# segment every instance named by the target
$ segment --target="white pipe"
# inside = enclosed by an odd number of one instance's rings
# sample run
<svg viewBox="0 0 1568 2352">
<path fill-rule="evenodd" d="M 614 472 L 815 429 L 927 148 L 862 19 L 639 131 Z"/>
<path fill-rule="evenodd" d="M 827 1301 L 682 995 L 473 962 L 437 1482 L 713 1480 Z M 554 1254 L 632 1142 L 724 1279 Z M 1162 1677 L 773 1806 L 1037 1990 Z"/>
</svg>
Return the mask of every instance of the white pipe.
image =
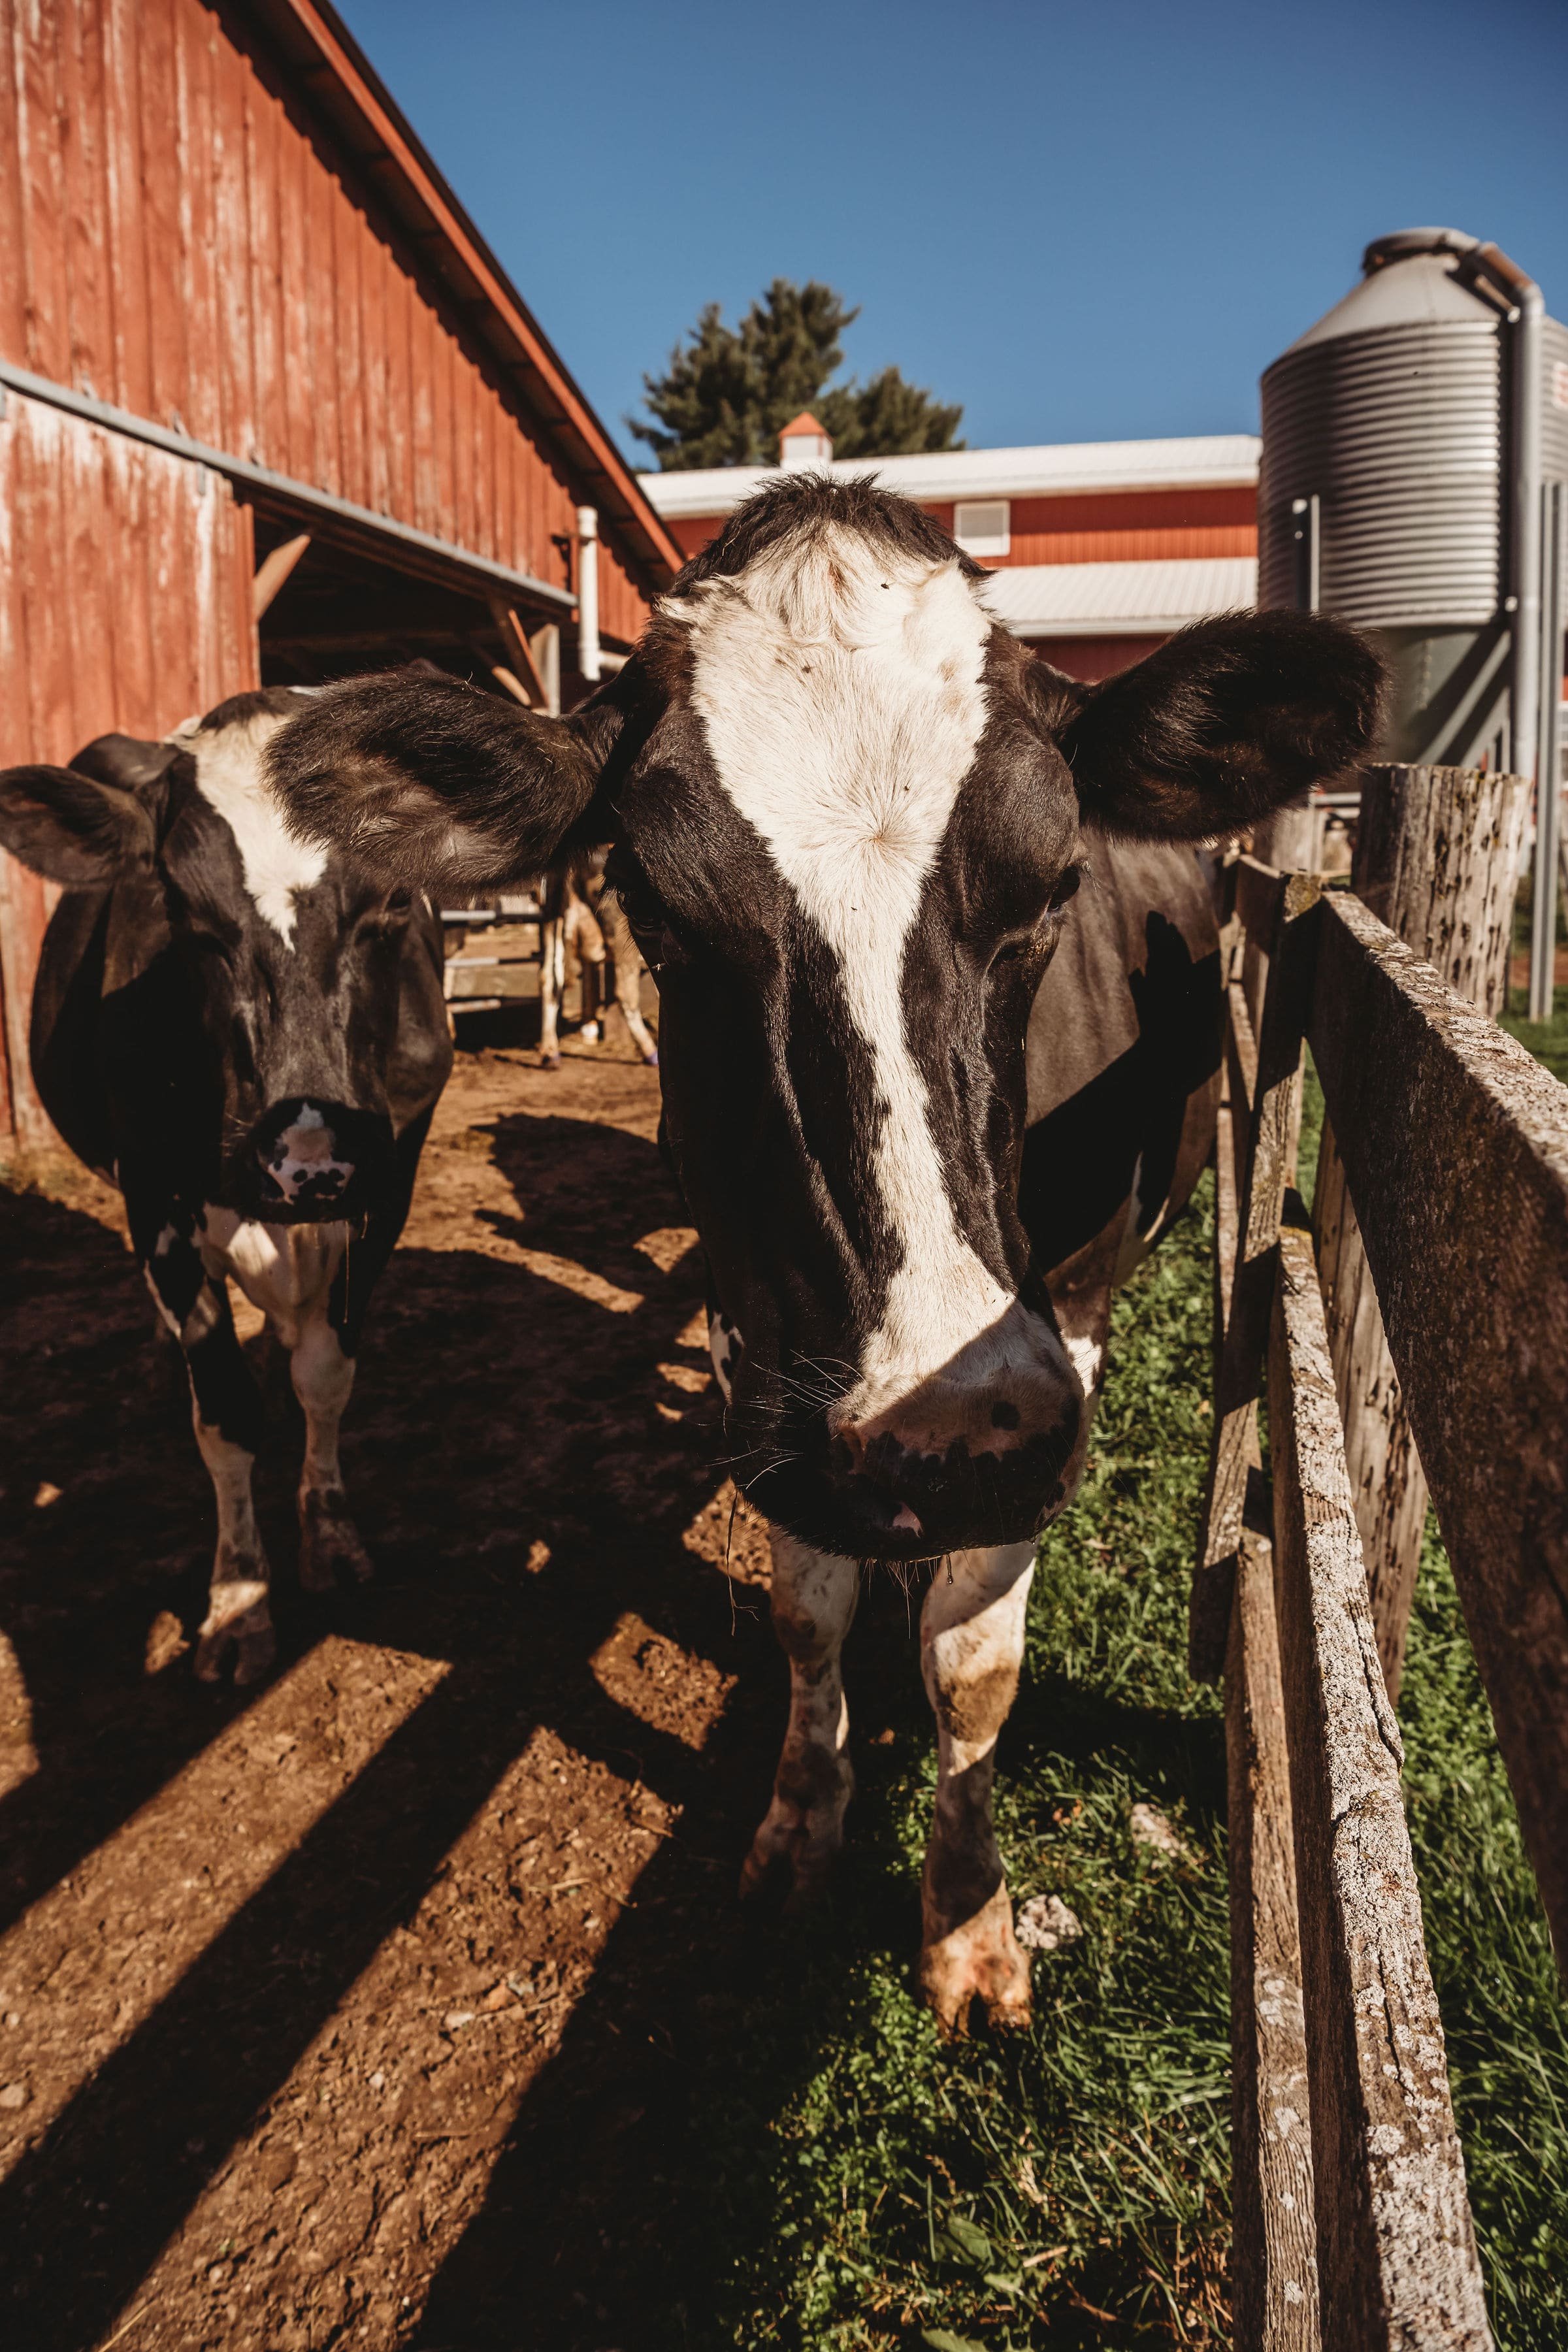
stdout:
<svg viewBox="0 0 1568 2352">
<path fill-rule="evenodd" d="M 597 556 L 598 552 L 597 515 L 595 508 L 584 506 L 577 509 L 578 575 L 577 580 L 579 668 L 584 679 L 596 684 L 601 677 L 601 655 L 599 640 Z"/>
<path fill-rule="evenodd" d="M 1542 576 L 1544 370 L 1543 330 L 1544 301 L 1539 286 L 1489 242 L 1478 247 L 1474 259 L 1513 304 L 1510 403 L 1512 497 L 1510 540 L 1512 662 L 1510 704 L 1511 765 L 1516 772 L 1533 775 L 1537 767 L 1541 688 Z"/>
</svg>

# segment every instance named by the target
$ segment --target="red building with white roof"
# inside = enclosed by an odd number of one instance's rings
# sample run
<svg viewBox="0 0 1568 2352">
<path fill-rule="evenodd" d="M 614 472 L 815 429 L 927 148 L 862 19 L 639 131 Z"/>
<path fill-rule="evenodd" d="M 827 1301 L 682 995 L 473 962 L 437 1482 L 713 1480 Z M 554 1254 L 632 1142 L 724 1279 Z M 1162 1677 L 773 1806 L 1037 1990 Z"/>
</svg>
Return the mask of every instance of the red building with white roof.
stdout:
<svg viewBox="0 0 1568 2352">
<path fill-rule="evenodd" d="M 1241 435 L 1031 446 L 838 461 L 818 420 L 803 414 L 783 430 L 780 468 L 731 467 L 645 475 L 640 485 L 683 553 L 692 555 L 707 543 L 731 511 L 783 469 L 809 465 L 841 479 L 871 478 L 926 508 L 996 580 L 989 598 L 1000 620 L 1057 667 L 1086 679 L 1100 678 L 1130 666 L 1189 621 L 1256 604 L 1258 438 Z"/>
</svg>

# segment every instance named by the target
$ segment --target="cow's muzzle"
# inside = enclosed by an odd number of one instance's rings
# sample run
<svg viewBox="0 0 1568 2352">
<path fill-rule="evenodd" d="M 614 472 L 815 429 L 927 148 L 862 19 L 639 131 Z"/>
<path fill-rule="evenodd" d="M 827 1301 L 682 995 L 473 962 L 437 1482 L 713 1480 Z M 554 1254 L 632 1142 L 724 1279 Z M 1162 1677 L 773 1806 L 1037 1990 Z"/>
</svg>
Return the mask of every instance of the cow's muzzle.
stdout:
<svg viewBox="0 0 1568 2352">
<path fill-rule="evenodd" d="M 319 1098 L 294 1096 L 273 1105 L 253 1129 L 231 1170 L 228 1204 L 265 1222 L 289 1223 L 333 1222 L 358 1217 L 376 1203 L 391 1172 L 393 1133 L 387 1116 Z"/>
<path fill-rule="evenodd" d="M 941 1366 L 911 1377 L 893 1363 L 866 1373 L 829 1413 L 829 1471 L 851 1512 L 887 1537 L 931 1551 L 1022 1540 L 1065 1498 L 1064 1473 L 1078 1441 L 1082 1413 L 1082 1388 L 1055 1329 L 1016 1298 L 999 1318 Z"/>
</svg>

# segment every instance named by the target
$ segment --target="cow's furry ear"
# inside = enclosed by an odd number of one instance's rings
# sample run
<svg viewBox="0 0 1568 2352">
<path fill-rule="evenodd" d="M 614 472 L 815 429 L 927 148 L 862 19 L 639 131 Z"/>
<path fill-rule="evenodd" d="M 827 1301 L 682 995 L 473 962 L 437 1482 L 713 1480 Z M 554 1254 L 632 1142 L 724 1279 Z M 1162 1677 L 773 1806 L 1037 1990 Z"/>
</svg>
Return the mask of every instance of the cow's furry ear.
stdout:
<svg viewBox="0 0 1568 2352">
<path fill-rule="evenodd" d="M 152 741 L 112 732 L 94 740 L 72 756 L 71 768 L 104 784 L 132 793 L 150 787 L 162 778 L 178 755 L 177 746 L 168 741 Z"/>
<path fill-rule="evenodd" d="M 604 755 L 601 730 L 516 707 L 450 678 L 400 672 L 366 677 L 324 690 L 274 735 L 265 752 L 270 779 L 297 835 L 344 850 L 389 885 L 489 888 L 542 872 L 574 831 L 592 803 Z"/>
<path fill-rule="evenodd" d="M 1366 640 L 1347 627 L 1316 614 L 1281 611 L 1227 615 L 1189 626 L 1133 667 L 1083 694 L 1058 729 L 1058 740 L 1072 769 L 1085 819 L 1108 833 L 1136 840 L 1199 840 L 1241 831 L 1307 789 L 1368 756 L 1380 729 L 1384 676 L 1382 662 Z"/>
<path fill-rule="evenodd" d="M 68 887 L 102 887 L 151 859 L 155 844 L 152 819 L 134 796 L 124 790 L 110 788 L 77 769 L 34 765 L 0 771 L 0 844 L 31 869 Z"/>
</svg>

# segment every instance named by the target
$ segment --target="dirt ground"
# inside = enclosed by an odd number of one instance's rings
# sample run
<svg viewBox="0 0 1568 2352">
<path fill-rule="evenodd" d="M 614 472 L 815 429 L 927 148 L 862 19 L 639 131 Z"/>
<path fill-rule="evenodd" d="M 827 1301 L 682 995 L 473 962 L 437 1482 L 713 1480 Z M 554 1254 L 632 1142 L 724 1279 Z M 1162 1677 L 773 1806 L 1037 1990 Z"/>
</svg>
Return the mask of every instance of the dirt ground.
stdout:
<svg viewBox="0 0 1568 2352">
<path fill-rule="evenodd" d="M 282 1648 L 276 1676 L 255 1693 L 198 1685 L 188 1652 L 210 1561 L 214 1506 L 190 1433 L 181 1371 L 123 1248 L 113 1194 L 64 1168 L 0 1199 L 0 2337 L 22 2352 L 163 2352 L 626 2347 L 689 2340 L 647 2304 L 647 2263 L 701 2154 L 680 2150 L 686 2053 L 744 2060 L 744 1995 L 758 1931 L 734 1904 L 736 1867 L 765 1801 L 784 1696 L 765 1612 L 765 1549 L 756 1526 L 731 1515 L 701 1329 L 701 1262 L 656 1149 L 657 1082 L 621 1041 L 544 1075 L 522 1049 L 464 1054 L 438 1113 L 405 1240 L 375 1299 L 343 1444 L 347 1484 L 378 1571 L 372 1587 L 317 1602 L 297 1590 L 292 1499 L 301 1432 L 281 1363 L 268 1367 L 274 1440 L 258 1475 Z"/>
</svg>

